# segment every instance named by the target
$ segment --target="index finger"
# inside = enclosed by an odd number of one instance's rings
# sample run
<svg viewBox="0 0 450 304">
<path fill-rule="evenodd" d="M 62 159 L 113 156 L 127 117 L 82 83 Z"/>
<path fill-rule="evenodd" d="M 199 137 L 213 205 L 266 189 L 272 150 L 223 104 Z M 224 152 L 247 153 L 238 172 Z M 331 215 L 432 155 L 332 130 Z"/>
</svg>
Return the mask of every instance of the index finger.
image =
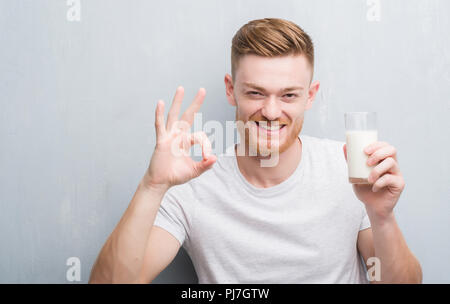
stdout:
<svg viewBox="0 0 450 304">
<path fill-rule="evenodd" d="M 199 110 L 202 104 L 206 94 L 206 90 L 204 88 L 200 88 L 195 97 L 193 102 L 192 103 L 186 110 L 183 114 L 180 120 L 183 120 L 189 123 L 189 125 L 192 125 L 194 118 L 195 113 Z"/>
<path fill-rule="evenodd" d="M 366 146 L 364 149 L 364 151 L 365 153 L 370 155 L 371 154 L 376 150 L 380 148 L 388 145 L 388 143 L 386 142 L 378 141 L 376 142 L 375 142 Z"/>
</svg>

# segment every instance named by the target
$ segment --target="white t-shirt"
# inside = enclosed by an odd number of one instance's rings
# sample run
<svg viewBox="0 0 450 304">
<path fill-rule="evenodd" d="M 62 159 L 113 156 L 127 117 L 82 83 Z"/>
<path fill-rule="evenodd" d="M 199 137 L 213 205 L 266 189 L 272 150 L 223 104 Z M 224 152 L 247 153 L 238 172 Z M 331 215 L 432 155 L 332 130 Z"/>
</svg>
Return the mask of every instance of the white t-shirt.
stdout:
<svg viewBox="0 0 450 304">
<path fill-rule="evenodd" d="M 249 183 L 238 169 L 234 146 L 228 147 L 225 153 L 219 156 L 213 168 L 187 183 L 170 188 L 163 199 L 154 224 L 168 231 L 182 244 L 192 261 L 200 283 L 368 283 L 366 273 L 357 249 L 358 232 L 371 226 L 363 203 L 358 200 L 348 180 L 347 167 L 343 152 L 343 142 L 300 134 L 302 145 L 302 158 L 294 173 L 280 184 L 267 188 L 258 188 Z"/>
</svg>

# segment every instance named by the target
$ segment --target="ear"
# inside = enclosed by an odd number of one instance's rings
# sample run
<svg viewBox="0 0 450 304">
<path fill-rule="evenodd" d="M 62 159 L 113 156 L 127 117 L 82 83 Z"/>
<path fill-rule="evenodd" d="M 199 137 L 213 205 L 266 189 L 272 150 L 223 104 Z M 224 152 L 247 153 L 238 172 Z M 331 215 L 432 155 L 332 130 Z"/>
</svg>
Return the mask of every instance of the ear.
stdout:
<svg viewBox="0 0 450 304">
<path fill-rule="evenodd" d="M 232 76 L 228 74 L 226 74 L 224 79 L 226 90 L 226 94 L 229 104 L 233 106 L 236 106 L 236 100 L 235 102 L 233 91 L 234 93 L 234 88 L 233 83 Z"/>
<path fill-rule="evenodd" d="M 308 98 L 306 106 L 306 110 L 310 109 L 312 106 L 312 104 L 318 91 L 320 86 L 320 82 L 319 81 L 315 81 L 311 83 L 308 93 Z"/>
</svg>

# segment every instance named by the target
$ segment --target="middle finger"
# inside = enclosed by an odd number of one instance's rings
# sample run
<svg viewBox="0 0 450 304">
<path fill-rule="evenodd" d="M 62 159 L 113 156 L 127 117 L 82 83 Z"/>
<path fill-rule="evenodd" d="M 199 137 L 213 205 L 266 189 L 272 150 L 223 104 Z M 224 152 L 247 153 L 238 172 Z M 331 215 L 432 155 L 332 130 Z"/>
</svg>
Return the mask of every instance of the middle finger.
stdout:
<svg viewBox="0 0 450 304">
<path fill-rule="evenodd" d="M 168 114 L 166 130 L 170 131 L 174 123 L 178 118 L 179 113 L 181 105 L 184 95 L 184 88 L 180 86 L 179 86 L 176 91 L 171 107 Z"/>
<path fill-rule="evenodd" d="M 396 150 L 393 146 L 389 145 L 380 148 L 375 151 L 368 157 L 367 162 L 367 166 L 371 166 L 388 157 L 393 157 L 395 161 L 396 159 Z"/>
<path fill-rule="evenodd" d="M 194 118 L 195 113 L 199 110 L 202 104 L 206 94 L 206 90 L 204 88 L 200 88 L 194 99 L 192 103 L 186 110 L 183 114 L 181 118 L 181 120 L 183 120 L 189 123 L 189 125 L 192 125 Z"/>
</svg>

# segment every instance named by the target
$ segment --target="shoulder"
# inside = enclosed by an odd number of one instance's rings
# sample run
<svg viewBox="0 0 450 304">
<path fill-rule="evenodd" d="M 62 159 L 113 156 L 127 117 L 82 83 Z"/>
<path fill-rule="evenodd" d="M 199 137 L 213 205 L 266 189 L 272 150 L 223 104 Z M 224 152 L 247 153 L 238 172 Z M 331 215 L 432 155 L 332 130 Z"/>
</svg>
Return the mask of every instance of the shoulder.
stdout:
<svg viewBox="0 0 450 304">
<path fill-rule="evenodd" d="M 167 191 L 164 196 L 164 201 L 169 201 L 178 203 L 182 201 L 191 201 L 195 200 L 194 189 L 194 187 L 192 181 L 194 180 L 190 180 L 190 181 L 170 187 Z"/>
<path fill-rule="evenodd" d="M 322 138 L 306 135 L 302 135 L 301 139 L 305 141 L 305 145 L 311 154 L 322 158 L 322 160 L 327 159 L 331 159 L 335 160 L 337 159 L 346 161 L 345 160 L 343 149 L 345 142 L 343 141 L 327 138 Z"/>
<path fill-rule="evenodd" d="M 301 135 L 301 139 L 304 140 L 305 151 L 311 163 L 316 170 L 322 172 L 322 174 L 332 174 L 341 179 L 345 178 L 347 169 L 347 166 L 343 150 L 345 142 L 343 141 L 327 138 L 322 138 L 306 135 Z"/>
<path fill-rule="evenodd" d="M 235 163 L 234 146 L 226 149 L 226 151 L 218 155 L 217 154 L 217 159 L 212 168 L 204 172 L 199 176 L 190 180 L 182 187 L 191 195 L 195 196 L 199 200 L 203 199 L 206 196 L 210 197 L 210 194 L 219 191 L 226 191 L 235 175 L 234 169 Z"/>
<path fill-rule="evenodd" d="M 308 146 L 307 153 L 311 160 L 310 162 L 313 166 L 316 176 L 320 176 L 320 182 L 326 182 L 329 189 L 333 189 L 333 194 L 335 198 L 341 196 L 347 207 L 345 210 L 354 210 L 355 205 L 359 206 L 363 216 L 365 211 L 364 205 L 355 197 L 352 185 L 348 181 L 348 169 L 344 154 L 343 148 L 345 141 L 338 140 L 327 138 L 321 138 L 309 136 L 306 136 L 305 146 Z"/>
<path fill-rule="evenodd" d="M 340 147 L 342 150 L 342 146 L 346 143 L 343 141 L 328 138 L 324 138 L 307 135 L 300 135 L 301 139 L 305 139 L 306 142 L 309 143 L 314 146 L 325 148 L 333 148 Z"/>
</svg>

